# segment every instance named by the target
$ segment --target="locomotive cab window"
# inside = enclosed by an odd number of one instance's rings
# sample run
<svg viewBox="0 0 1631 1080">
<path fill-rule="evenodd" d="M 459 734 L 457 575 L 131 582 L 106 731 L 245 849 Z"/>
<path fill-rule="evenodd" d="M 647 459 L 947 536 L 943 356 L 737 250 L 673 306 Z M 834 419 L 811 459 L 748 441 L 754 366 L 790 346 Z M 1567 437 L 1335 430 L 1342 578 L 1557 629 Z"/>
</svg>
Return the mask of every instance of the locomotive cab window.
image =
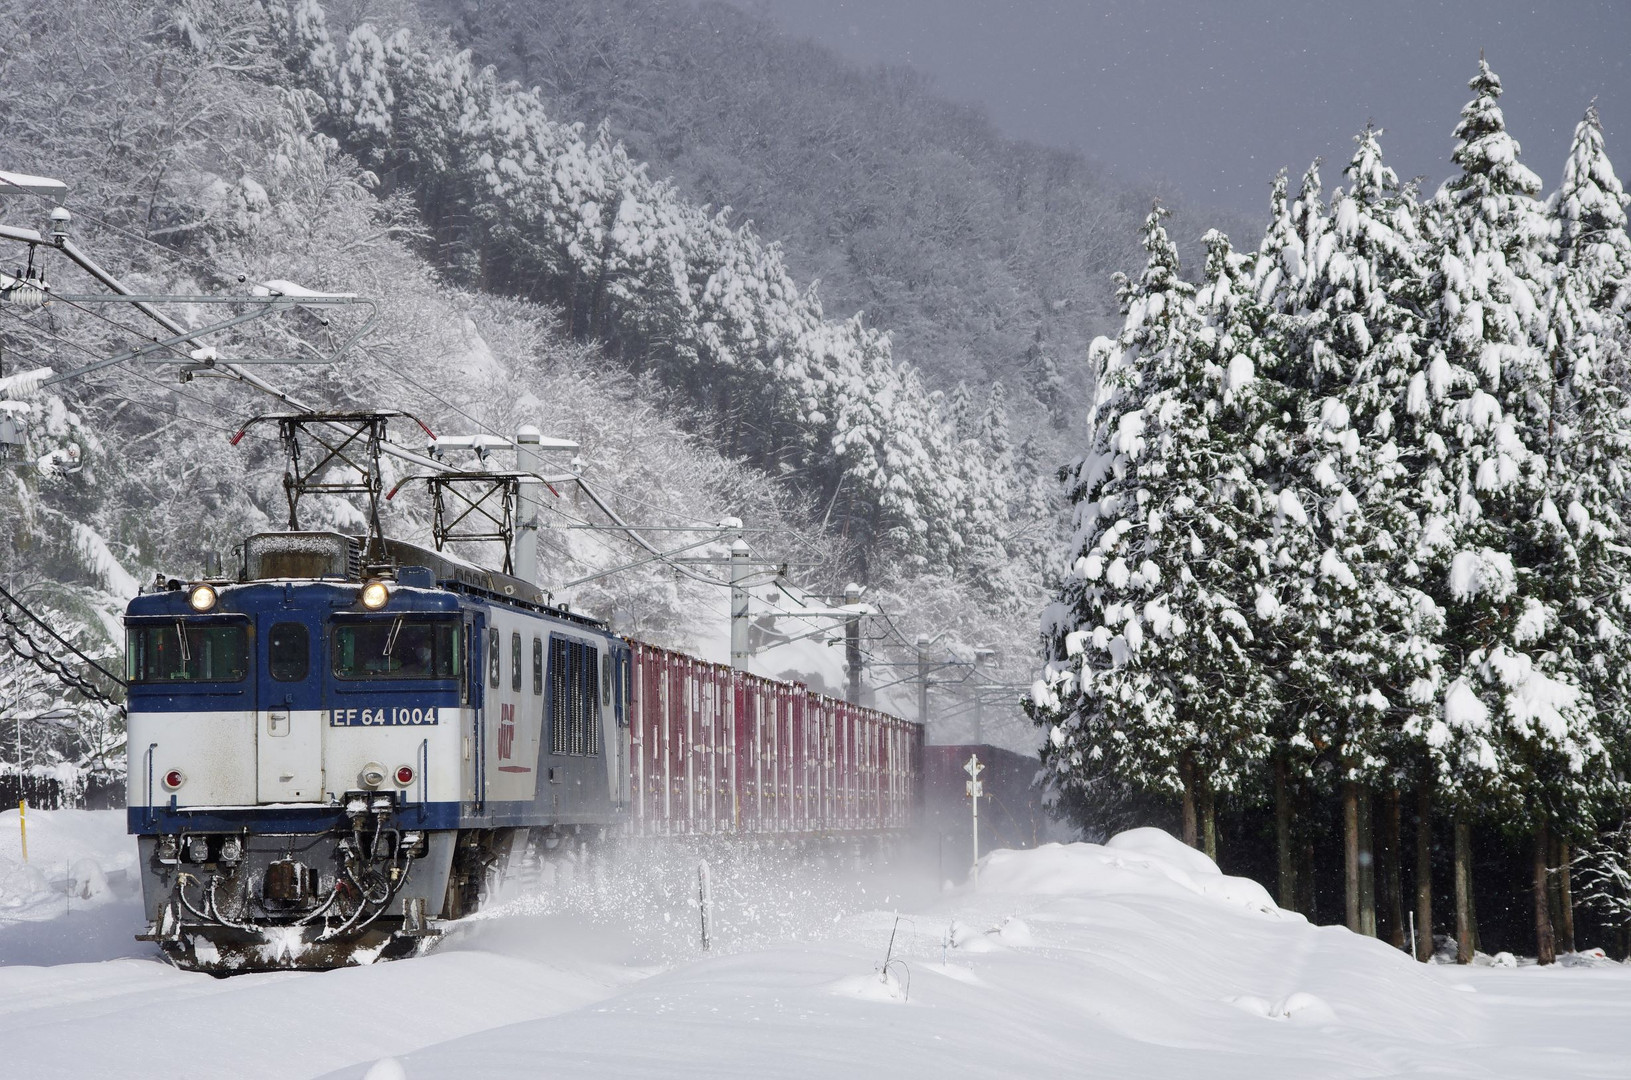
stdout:
<svg viewBox="0 0 1631 1080">
<path fill-rule="evenodd" d="M 177 618 L 146 621 L 129 627 L 127 645 L 127 678 L 132 683 L 235 682 L 243 679 L 248 669 L 248 620 Z"/>
<path fill-rule="evenodd" d="M 334 675 L 344 679 L 451 679 L 459 676 L 459 636 L 461 624 L 455 619 L 399 616 L 337 621 L 332 626 L 332 658 Z"/>
<path fill-rule="evenodd" d="M 522 642 L 521 635 L 517 632 L 512 632 L 511 639 L 511 690 L 519 694 L 522 687 Z"/>
<path fill-rule="evenodd" d="M 308 676 L 310 665 L 310 637 L 308 629 L 303 623 L 277 623 L 272 627 L 268 637 L 268 666 L 271 677 L 277 681 L 302 681 Z"/>
<path fill-rule="evenodd" d="M 500 686 L 502 662 L 500 652 L 500 632 L 496 629 L 491 629 L 488 635 L 489 682 L 491 687 L 496 689 Z"/>
<path fill-rule="evenodd" d="M 533 666 L 533 695 L 542 695 L 544 687 L 544 656 L 542 638 L 534 637 L 532 642 Z"/>
</svg>

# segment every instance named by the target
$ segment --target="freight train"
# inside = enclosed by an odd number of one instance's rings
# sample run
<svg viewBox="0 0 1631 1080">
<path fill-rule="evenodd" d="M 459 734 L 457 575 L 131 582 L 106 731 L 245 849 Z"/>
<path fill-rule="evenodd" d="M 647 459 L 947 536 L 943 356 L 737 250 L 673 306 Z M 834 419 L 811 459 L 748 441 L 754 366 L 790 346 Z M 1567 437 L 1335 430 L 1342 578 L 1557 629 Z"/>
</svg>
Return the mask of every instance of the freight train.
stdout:
<svg viewBox="0 0 1631 1080">
<path fill-rule="evenodd" d="M 217 973 L 292 968 L 328 968 L 412 955 L 480 904 L 486 883 L 517 852 L 581 836 L 880 837 L 907 831 L 919 814 L 924 732 L 916 723 L 619 636 L 596 620 L 554 605 L 532 583 L 397 540 L 294 530 L 250 537 L 236 578 L 161 581 L 127 606 L 128 828 L 138 839 L 148 939 L 180 966 Z"/>
</svg>

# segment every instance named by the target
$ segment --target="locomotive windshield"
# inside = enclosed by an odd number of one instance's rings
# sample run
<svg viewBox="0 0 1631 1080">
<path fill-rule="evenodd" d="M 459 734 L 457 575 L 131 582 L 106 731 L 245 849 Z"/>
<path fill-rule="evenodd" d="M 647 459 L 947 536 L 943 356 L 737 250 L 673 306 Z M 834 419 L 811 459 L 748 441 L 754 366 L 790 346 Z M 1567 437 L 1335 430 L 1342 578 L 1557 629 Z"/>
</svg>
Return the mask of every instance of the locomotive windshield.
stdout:
<svg viewBox="0 0 1631 1080">
<path fill-rule="evenodd" d="M 338 678 L 357 679 L 457 678 L 460 670 L 460 622 L 456 619 L 398 616 L 382 616 L 358 620 L 335 621 L 331 633 L 333 672 Z"/>
<path fill-rule="evenodd" d="M 129 626 L 127 648 L 127 677 L 131 683 L 234 682 L 243 680 L 248 668 L 247 622 L 238 620 L 179 618 Z"/>
</svg>

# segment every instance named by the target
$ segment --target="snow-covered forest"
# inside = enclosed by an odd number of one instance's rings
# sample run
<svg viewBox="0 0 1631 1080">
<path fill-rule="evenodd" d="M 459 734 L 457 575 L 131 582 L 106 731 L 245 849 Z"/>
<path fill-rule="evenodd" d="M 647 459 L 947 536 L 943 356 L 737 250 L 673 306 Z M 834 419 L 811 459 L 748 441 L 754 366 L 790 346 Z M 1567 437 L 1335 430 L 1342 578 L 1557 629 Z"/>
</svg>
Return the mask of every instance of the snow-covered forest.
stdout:
<svg viewBox="0 0 1631 1080">
<path fill-rule="evenodd" d="M 1157 207 L 1144 225 L 1145 268 L 1118 279 L 1123 328 L 1091 346 L 1097 382 L 1088 450 L 1065 471 L 1074 511 L 1069 573 L 1043 618 L 1050 658 L 1031 700 L 1046 736 L 1045 774 L 1062 804 L 1087 820 L 1150 792 L 1176 800 L 1184 838 L 1231 864 L 1218 822 L 1229 813 L 1236 847 L 1273 851 L 1262 876 L 1276 881 L 1279 904 L 1404 945 L 1412 918 L 1425 959 L 1434 928 L 1455 933 L 1463 963 L 1479 943 L 1478 897 L 1487 923 L 1532 918 L 1530 946 L 1543 963 L 1575 947 L 1574 908 L 1582 902 L 1619 935 L 1627 916 L 1623 838 L 1603 840 L 1625 817 L 1631 621 L 1631 539 L 1626 525 L 1627 452 L 1631 447 L 1631 254 L 1624 193 L 1608 157 L 1594 106 L 1579 123 L 1559 187 L 1547 194 L 1504 124 L 1501 80 L 1482 59 L 1454 134 L 1454 173 L 1431 195 L 1400 181 L 1383 160 L 1381 129 L 1363 130 L 1328 194 L 1318 161 L 1296 181 L 1276 180 L 1266 230 L 1249 253 L 1211 232 L 1199 274 L 1186 276 Z M 1474 843 L 1506 851 L 1507 882 L 1473 880 Z M 1340 843 L 1340 864 L 1315 852 Z"/>
</svg>

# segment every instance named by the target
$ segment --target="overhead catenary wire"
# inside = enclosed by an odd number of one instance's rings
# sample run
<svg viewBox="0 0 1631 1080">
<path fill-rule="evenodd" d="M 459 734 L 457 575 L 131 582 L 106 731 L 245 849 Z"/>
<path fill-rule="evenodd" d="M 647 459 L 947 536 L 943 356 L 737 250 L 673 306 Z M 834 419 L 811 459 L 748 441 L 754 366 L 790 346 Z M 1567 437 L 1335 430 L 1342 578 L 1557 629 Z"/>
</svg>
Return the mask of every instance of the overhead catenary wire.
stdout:
<svg viewBox="0 0 1631 1080">
<path fill-rule="evenodd" d="M 115 684 L 121 687 L 128 685 L 124 680 L 110 671 L 65 638 L 21 600 L 4 587 L 0 585 L 0 597 L 23 615 L 43 629 L 53 640 Z M 38 645 L 33 636 L 4 609 L 0 609 L 0 618 L 13 632 L 22 636 L 36 655 L 49 658 L 49 653 Z M 73 676 L 70 684 L 84 693 L 110 704 L 116 703 L 92 684 Z M 57 662 L 58 669 L 46 668 L 62 679 L 68 670 Z M 8 644 L 14 653 L 24 656 L 9 639 Z"/>
</svg>

